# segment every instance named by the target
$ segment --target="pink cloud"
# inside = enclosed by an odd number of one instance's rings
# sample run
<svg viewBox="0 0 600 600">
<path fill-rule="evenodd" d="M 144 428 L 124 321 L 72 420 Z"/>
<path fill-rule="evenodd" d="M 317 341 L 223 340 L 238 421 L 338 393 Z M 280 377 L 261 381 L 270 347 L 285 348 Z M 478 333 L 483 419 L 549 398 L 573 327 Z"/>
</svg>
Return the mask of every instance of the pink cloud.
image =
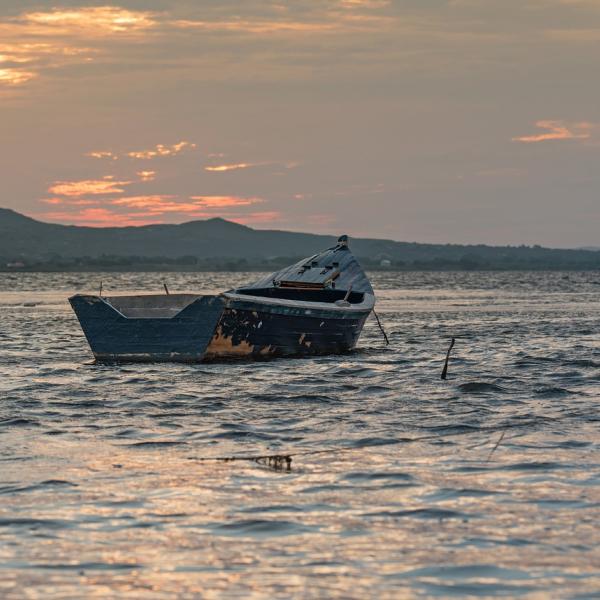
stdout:
<svg viewBox="0 0 600 600">
<path fill-rule="evenodd" d="M 561 120 L 541 120 L 534 123 L 537 127 L 548 132 L 517 137 L 512 138 L 512 141 L 524 143 L 536 143 L 548 141 L 565 140 L 590 139 L 592 130 L 596 127 L 593 123 L 583 122 L 569 124 Z"/>
<path fill-rule="evenodd" d="M 114 181 L 111 176 L 107 176 L 104 179 L 94 180 L 56 181 L 48 190 L 49 192 L 60 196 L 69 196 L 98 195 L 116 194 L 124 192 L 123 187 L 131 184 L 130 181 Z"/>
<path fill-rule="evenodd" d="M 156 219 L 146 219 L 146 215 L 117 213 L 105 208 L 88 208 L 78 212 L 56 211 L 35 214 L 34 216 L 43 220 L 68 224 L 73 224 L 96 227 L 115 227 L 137 225 L 144 225 L 160 222 Z"/>
</svg>

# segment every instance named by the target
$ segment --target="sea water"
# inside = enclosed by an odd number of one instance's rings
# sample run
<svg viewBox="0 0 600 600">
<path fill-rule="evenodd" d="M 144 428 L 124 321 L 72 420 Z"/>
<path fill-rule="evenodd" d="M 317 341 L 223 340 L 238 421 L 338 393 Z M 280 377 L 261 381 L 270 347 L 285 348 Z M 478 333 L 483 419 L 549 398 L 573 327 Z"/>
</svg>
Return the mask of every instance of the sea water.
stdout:
<svg viewBox="0 0 600 600">
<path fill-rule="evenodd" d="M 377 310 L 391 342 L 387 347 L 374 319 L 368 320 L 356 351 L 344 356 L 196 365 L 166 364 L 96 365 L 66 298 L 75 292 L 96 292 L 102 279 L 105 294 L 161 290 L 164 281 L 171 291 L 216 292 L 258 277 L 243 273 L 0 274 L 0 597 L 7 599 L 108 597 L 153 598 L 306 598 L 499 597 L 588 597 L 600 595 L 600 273 L 379 273 L 371 274 L 378 299 Z M 252 460 L 253 456 L 292 455 L 291 469 L 276 469 Z M 446 382 L 439 377 L 450 338 L 456 337 Z M 231 462 L 211 459 L 239 457 Z"/>
</svg>

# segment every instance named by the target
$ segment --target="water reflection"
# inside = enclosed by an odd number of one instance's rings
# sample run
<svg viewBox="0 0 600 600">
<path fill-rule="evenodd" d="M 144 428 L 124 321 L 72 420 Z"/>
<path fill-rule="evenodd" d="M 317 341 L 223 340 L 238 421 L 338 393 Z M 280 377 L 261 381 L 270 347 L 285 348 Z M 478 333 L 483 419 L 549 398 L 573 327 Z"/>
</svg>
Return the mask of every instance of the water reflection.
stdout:
<svg viewBox="0 0 600 600">
<path fill-rule="evenodd" d="M 387 349 L 374 322 L 367 323 L 359 352 L 342 357 L 235 364 L 106 366 L 90 363 L 88 347 L 64 298 L 77 286 L 95 290 L 98 274 L 24 274 L 0 280 L 0 538 L 0 593 L 4 598 L 108 596 L 148 597 L 231 595 L 246 597 L 325 596 L 329 597 L 476 596 L 592 596 L 600 587 L 599 535 L 600 473 L 597 418 L 600 394 L 600 303 L 597 274 L 432 274 L 383 273 L 373 276 L 381 300 L 378 306 L 392 343 Z M 225 289 L 250 278 L 243 274 L 167 274 L 170 289 Z M 107 289 L 157 289 L 163 276 L 152 274 L 102 276 Z M 205 458 L 289 453 L 294 454 L 291 472 L 246 461 L 226 463 Z M 458 337 L 446 383 L 439 376 L 450 335 Z"/>
</svg>

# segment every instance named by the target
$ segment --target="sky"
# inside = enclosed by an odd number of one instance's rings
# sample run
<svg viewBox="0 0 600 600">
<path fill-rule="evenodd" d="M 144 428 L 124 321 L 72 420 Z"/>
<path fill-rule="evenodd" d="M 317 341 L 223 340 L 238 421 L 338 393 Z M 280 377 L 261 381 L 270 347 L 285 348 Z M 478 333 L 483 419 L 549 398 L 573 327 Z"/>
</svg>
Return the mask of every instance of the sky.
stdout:
<svg viewBox="0 0 600 600">
<path fill-rule="evenodd" d="M 440 243 L 537 244 L 554 247 L 600 246 L 600 0 L 126 0 L 110 2 L 3 0 L 0 4 L 0 205 L 44 221 L 95 226 L 176 223 L 219 216 L 254 227 Z"/>
</svg>

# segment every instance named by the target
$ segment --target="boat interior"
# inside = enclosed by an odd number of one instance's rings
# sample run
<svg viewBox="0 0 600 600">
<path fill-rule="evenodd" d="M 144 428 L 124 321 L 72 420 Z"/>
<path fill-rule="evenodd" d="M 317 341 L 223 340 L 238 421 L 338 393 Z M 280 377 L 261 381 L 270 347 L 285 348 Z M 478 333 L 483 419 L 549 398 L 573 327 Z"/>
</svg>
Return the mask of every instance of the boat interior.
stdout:
<svg viewBox="0 0 600 600">
<path fill-rule="evenodd" d="M 131 318 L 172 318 L 182 310 L 201 296 L 196 294 L 146 294 L 148 295 L 103 297 L 103 300 L 126 317 Z"/>
<path fill-rule="evenodd" d="M 102 297 L 102 299 L 124 316 L 130 318 L 172 318 L 196 300 L 203 296 L 194 294 L 144 294 L 146 295 Z M 346 298 L 347 291 L 328 288 L 317 288 L 271 287 L 269 288 L 241 288 L 233 291 L 237 294 L 251 297 L 274 298 L 306 302 L 335 303 L 345 299 L 350 304 L 360 304 L 364 299 L 364 293 L 350 292 Z"/>
</svg>

